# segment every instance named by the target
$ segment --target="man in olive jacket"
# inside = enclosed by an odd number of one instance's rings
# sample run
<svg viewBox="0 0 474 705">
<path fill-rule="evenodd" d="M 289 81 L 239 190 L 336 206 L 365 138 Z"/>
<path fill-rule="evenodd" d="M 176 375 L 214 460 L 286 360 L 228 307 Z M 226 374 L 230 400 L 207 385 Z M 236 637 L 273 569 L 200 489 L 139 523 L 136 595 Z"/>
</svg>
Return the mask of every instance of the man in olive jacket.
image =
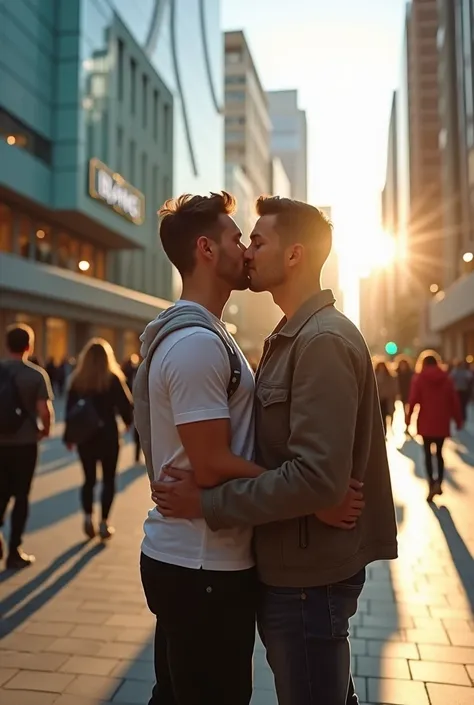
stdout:
<svg viewBox="0 0 474 705">
<path fill-rule="evenodd" d="M 251 291 L 268 291 L 286 315 L 266 342 L 256 379 L 256 462 L 268 471 L 252 479 L 235 479 L 212 489 L 198 489 L 191 474 L 171 469 L 167 472 L 176 482 L 154 483 L 154 498 L 163 516 L 190 518 L 203 516 L 212 530 L 238 526 L 254 526 L 257 563 L 262 586 L 259 626 L 276 683 L 279 705 L 355 705 L 358 701 L 351 676 L 348 626 L 364 584 L 367 564 L 397 557 L 396 524 L 379 400 L 369 352 L 359 330 L 335 308 L 332 291 L 320 289 L 320 273 L 331 249 L 332 227 L 321 212 L 310 205 L 285 199 L 261 197 L 256 204 L 259 217 L 246 254 Z M 340 504 L 352 478 L 364 482 L 365 509 L 352 532 L 326 526 L 313 512 Z"/>
</svg>

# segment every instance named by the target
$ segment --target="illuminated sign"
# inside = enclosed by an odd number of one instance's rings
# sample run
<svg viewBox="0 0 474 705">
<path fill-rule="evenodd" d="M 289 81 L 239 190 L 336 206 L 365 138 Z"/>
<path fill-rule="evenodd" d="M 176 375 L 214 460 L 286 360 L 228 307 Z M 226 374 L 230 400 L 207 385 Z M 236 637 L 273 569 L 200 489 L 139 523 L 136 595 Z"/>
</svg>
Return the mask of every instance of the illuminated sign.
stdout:
<svg viewBox="0 0 474 705">
<path fill-rule="evenodd" d="M 98 159 L 92 158 L 89 164 L 89 192 L 90 196 L 100 201 L 106 205 L 114 209 L 117 213 L 138 225 L 144 222 L 145 216 L 145 198 L 142 193 L 125 181 L 121 175 L 113 171 Z"/>
</svg>

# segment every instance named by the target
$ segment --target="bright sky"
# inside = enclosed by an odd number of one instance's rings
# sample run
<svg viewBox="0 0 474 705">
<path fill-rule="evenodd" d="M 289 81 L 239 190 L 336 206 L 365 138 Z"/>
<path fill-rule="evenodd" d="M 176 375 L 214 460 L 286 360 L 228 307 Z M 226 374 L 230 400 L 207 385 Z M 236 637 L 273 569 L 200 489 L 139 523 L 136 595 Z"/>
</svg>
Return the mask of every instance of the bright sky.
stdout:
<svg viewBox="0 0 474 705">
<path fill-rule="evenodd" d="M 221 0 L 223 29 L 244 29 L 263 86 L 268 90 L 298 88 L 300 107 L 307 112 L 308 132 L 309 200 L 317 205 L 332 205 L 345 297 L 345 312 L 354 319 L 358 318 L 358 277 L 362 269 L 361 254 L 370 250 L 380 230 L 380 194 L 384 184 L 389 115 L 392 93 L 398 82 L 406 0 L 294 0 L 290 3 L 264 0 Z"/>
</svg>

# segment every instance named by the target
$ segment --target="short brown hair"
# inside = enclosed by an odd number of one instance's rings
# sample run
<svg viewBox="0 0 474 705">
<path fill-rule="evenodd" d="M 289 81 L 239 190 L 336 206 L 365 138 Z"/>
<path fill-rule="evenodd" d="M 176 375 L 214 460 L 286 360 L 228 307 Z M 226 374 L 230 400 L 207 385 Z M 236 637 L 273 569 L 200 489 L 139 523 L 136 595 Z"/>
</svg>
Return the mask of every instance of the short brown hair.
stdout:
<svg viewBox="0 0 474 705">
<path fill-rule="evenodd" d="M 6 336 L 6 346 L 10 353 L 20 354 L 29 349 L 34 341 L 34 332 L 32 328 L 25 324 L 13 324 L 7 327 Z"/>
<path fill-rule="evenodd" d="M 220 193 L 212 193 L 208 196 L 184 194 L 176 198 L 167 200 L 158 213 L 162 218 L 160 226 L 160 236 L 164 251 L 172 263 L 182 275 L 190 274 L 193 270 L 195 265 L 195 249 L 198 238 L 205 234 L 218 242 L 220 233 L 216 225 L 220 215 L 234 215 L 236 208 L 236 199 L 224 190 Z"/>
<path fill-rule="evenodd" d="M 285 242 L 292 243 L 299 240 L 313 247 L 318 252 L 318 263 L 321 267 L 327 259 L 330 253 L 332 245 L 332 223 L 322 211 L 312 205 L 296 200 L 274 196 L 260 196 L 256 203 L 256 209 L 258 216 L 273 215 L 277 216 L 277 229 L 279 234 Z"/>
</svg>

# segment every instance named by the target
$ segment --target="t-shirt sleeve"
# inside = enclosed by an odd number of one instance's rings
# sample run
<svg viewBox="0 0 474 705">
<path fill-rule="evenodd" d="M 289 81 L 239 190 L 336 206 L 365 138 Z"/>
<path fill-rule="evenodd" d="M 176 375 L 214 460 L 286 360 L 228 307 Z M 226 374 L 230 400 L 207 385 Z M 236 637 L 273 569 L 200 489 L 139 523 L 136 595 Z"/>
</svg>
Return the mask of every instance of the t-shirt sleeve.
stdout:
<svg viewBox="0 0 474 705">
<path fill-rule="evenodd" d="M 217 335 L 206 331 L 198 331 L 178 340 L 167 353 L 163 360 L 161 372 L 168 392 L 174 420 L 176 426 L 201 421 L 230 418 L 227 393 L 230 373 L 229 359 L 222 342 Z"/>
</svg>

